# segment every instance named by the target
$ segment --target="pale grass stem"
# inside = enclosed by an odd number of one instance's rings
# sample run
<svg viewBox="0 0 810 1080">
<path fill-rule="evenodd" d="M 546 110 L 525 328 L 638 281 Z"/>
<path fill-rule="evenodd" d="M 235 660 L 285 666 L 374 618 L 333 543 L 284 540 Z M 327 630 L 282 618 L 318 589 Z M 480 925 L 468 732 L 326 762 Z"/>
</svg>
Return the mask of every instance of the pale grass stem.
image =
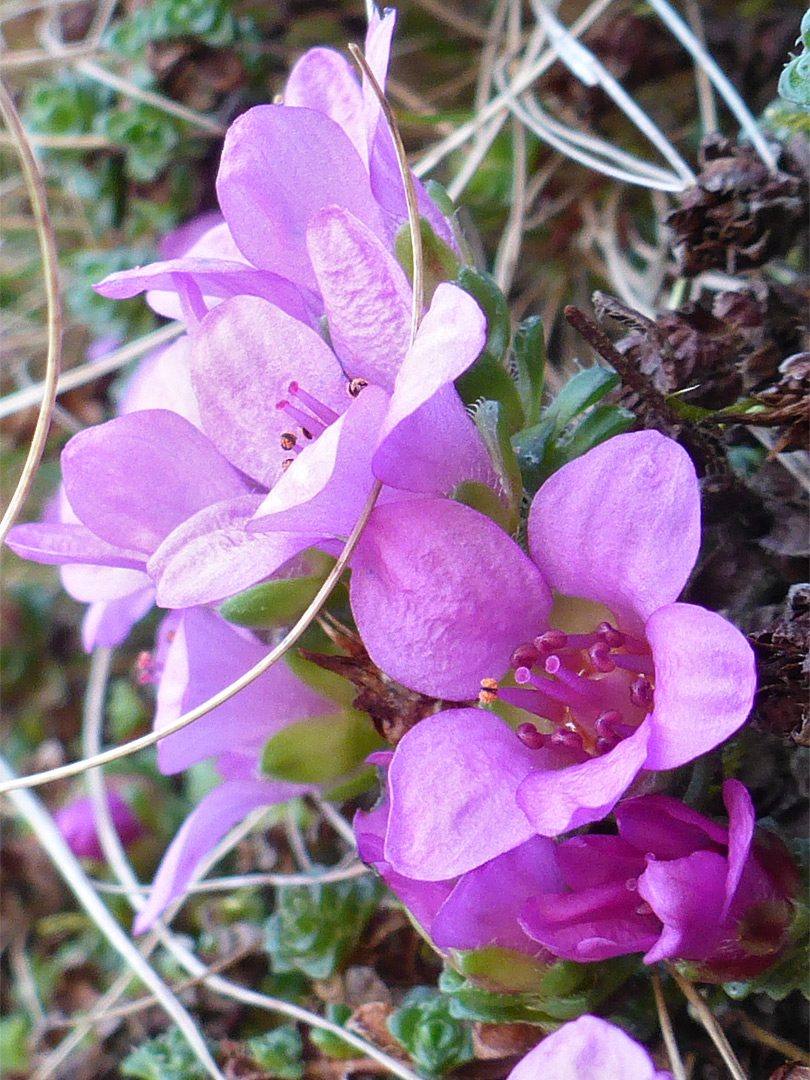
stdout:
<svg viewBox="0 0 810 1080">
<path fill-rule="evenodd" d="M 46 442 L 56 396 L 61 357 L 61 341 L 62 331 L 56 244 L 50 220 L 45 189 L 35 157 L 11 95 L 4 83 L 0 79 L 0 112 L 16 146 L 35 222 L 41 252 L 47 302 L 47 348 L 46 371 L 40 408 L 31 442 L 20 477 L 8 506 L 0 523 L 0 544 L 4 540 L 20 511 L 31 488 Z"/>
<path fill-rule="evenodd" d="M 725 1035 L 705 1000 L 691 981 L 682 975 L 673 963 L 665 961 L 664 965 L 694 1010 L 704 1028 L 720 1054 L 733 1080 L 749 1080 Z"/>
</svg>

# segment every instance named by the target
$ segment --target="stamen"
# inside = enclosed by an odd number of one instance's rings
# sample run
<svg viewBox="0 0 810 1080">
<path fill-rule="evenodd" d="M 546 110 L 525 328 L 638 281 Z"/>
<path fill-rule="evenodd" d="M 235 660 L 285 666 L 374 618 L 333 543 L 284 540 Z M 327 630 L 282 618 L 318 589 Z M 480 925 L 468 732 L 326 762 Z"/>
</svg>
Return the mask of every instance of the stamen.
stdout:
<svg viewBox="0 0 810 1080">
<path fill-rule="evenodd" d="M 583 704 L 583 698 L 579 693 L 572 691 L 568 687 L 534 674 L 526 667 L 515 670 L 515 681 L 521 685 L 529 683 L 542 695 L 561 703 L 571 708 L 581 708 Z"/>
<path fill-rule="evenodd" d="M 549 736 L 545 735 L 538 731 L 535 725 L 527 722 L 518 726 L 515 733 L 523 744 L 530 749 L 541 749 L 549 740 Z"/>
<path fill-rule="evenodd" d="M 557 651 L 566 647 L 568 643 L 568 636 L 561 630 L 551 629 L 534 639 L 534 645 L 540 655 L 546 655 Z"/>
<path fill-rule="evenodd" d="M 490 678 L 483 678 L 480 683 L 481 687 L 478 697 L 479 702 L 486 705 L 491 704 L 498 698 L 498 689 L 497 680 Z"/>
<path fill-rule="evenodd" d="M 156 682 L 156 672 L 154 667 L 152 654 L 148 651 L 141 651 L 138 655 L 135 663 L 136 675 L 136 681 L 138 685 L 148 685 Z"/>
<path fill-rule="evenodd" d="M 276 408 L 283 411 L 299 423 L 305 436 L 310 439 L 313 437 L 312 430 L 321 435 L 327 425 L 314 417 L 310 416 L 287 400 L 283 400 L 277 403 Z"/>
<path fill-rule="evenodd" d="M 497 691 L 499 700 L 557 724 L 561 724 L 565 716 L 565 709 L 564 705 L 539 691 L 520 688 L 502 688 Z"/>
<path fill-rule="evenodd" d="M 580 752 L 584 751 L 583 739 L 579 733 L 568 730 L 557 730 L 549 738 L 550 744 L 558 746 L 564 746 L 570 749 Z"/>
<path fill-rule="evenodd" d="M 553 654 L 546 659 L 545 669 L 548 674 L 555 676 L 582 699 L 597 705 L 601 702 L 601 697 L 596 684 L 587 679 L 577 675 L 565 668 L 562 664 L 559 656 Z M 581 701 L 577 704 L 581 706 Z"/>
<path fill-rule="evenodd" d="M 637 915 L 644 916 L 653 914 L 653 910 L 649 904 L 644 900 L 635 910 Z"/>
<path fill-rule="evenodd" d="M 288 392 L 291 396 L 296 397 L 313 412 L 315 416 L 328 425 L 336 421 L 340 417 L 336 412 L 305 391 L 301 389 L 297 381 L 293 381 L 289 384 Z"/>
<path fill-rule="evenodd" d="M 623 669 L 629 671 L 643 674 L 647 676 L 654 676 L 655 672 L 654 664 L 651 656 L 647 655 L 635 655 L 613 654 L 611 659 L 615 666 Z"/>
<path fill-rule="evenodd" d="M 288 452 L 293 452 L 296 456 L 301 453 L 303 448 L 297 445 L 298 440 L 295 434 L 291 432 L 284 432 L 280 437 L 280 444 L 282 449 Z"/>
<path fill-rule="evenodd" d="M 605 641 L 599 641 L 590 648 L 588 653 L 590 661 L 594 671 L 601 673 L 608 673 L 614 670 L 616 666 L 615 659 L 610 653 L 610 648 Z"/>
<path fill-rule="evenodd" d="M 624 718 L 621 712 L 617 710 L 609 710 L 600 714 L 595 723 L 595 728 L 597 735 L 608 739 L 612 737 L 617 738 L 617 726 L 623 724 Z"/>
<path fill-rule="evenodd" d="M 622 647 L 625 643 L 626 636 L 615 628 L 608 622 L 605 621 L 599 624 L 596 632 L 599 639 L 605 643 L 609 648 L 613 649 Z"/>
<path fill-rule="evenodd" d="M 510 667 L 514 669 L 522 667 L 532 668 L 540 659 L 540 655 L 535 645 L 527 643 L 519 646 L 515 649 L 510 658 Z"/>
<path fill-rule="evenodd" d="M 281 465 L 282 472 L 286 472 L 295 460 L 294 458 L 289 458 L 284 460 Z"/>
<path fill-rule="evenodd" d="M 358 397 L 361 391 L 368 385 L 368 381 L 362 378 L 357 377 L 352 379 L 347 385 L 347 393 L 353 398 Z"/>
<path fill-rule="evenodd" d="M 649 680 L 642 674 L 638 679 L 634 680 L 630 687 L 630 699 L 632 704 L 638 708 L 642 708 L 649 712 L 653 710 L 654 706 L 653 688 Z"/>
<path fill-rule="evenodd" d="M 638 888 L 638 878 L 628 878 L 625 883 L 625 888 L 629 891 L 636 892 Z"/>
</svg>

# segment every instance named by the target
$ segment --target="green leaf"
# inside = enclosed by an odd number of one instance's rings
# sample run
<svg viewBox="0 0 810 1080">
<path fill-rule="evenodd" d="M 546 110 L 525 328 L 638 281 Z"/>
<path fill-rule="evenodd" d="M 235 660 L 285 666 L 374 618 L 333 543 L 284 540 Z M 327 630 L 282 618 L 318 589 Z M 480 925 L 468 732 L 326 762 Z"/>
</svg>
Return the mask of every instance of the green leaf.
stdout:
<svg viewBox="0 0 810 1080">
<path fill-rule="evenodd" d="M 315 549 L 309 549 L 302 553 L 311 572 L 294 577 L 284 578 L 274 578 L 257 584 L 221 602 L 218 607 L 219 614 L 228 621 L 237 625 L 253 628 L 267 629 L 292 623 L 304 612 L 314 598 L 335 563 L 333 558 Z"/>
<path fill-rule="evenodd" d="M 523 492 L 522 477 L 512 445 L 503 407 L 500 402 L 485 400 L 476 407 L 474 421 L 488 452 L 503 492 L 506 498 L 509 514 L 506 531 L 513 532 L 517 525 Z"/>
<path fill-rule="evenodd" d="M 544 383 L 545 367 L 545 343 L 543 326 L 539 316 L 531 316 L 521 322 L 516 331 L 513 343 L 513 352 L 516 371 L 516 382 L 527 424 L 531 425 L 537 422 Z"/>
<path fill-rule="evenodd" d="M 120 1071 L 122 1076 L 135 1078 L 135 1080 L 204 1080 L 207 1074 L 198 1061 L 195 1055 L 177 1028 L 172 1028 L 167 1033 L 145 1042 L 136 1048 L 121 1062 Z"/>
<path fill-rule="evenodd" d="M 289 1022 L 262 1035 L 249 1039 L 245 1044 L 245 1051 L 264 1070 L 280 1080 L 300 1080 L 305 1071 L 302 1059 L 302 1039 L 295 1025 Z"/>
<path fill-rule="evenodd" d="M 484 271 L 465 266 L 460 269 L 455 282 L 476 300 L 487 318 L 487 338 L 485 346 L 486 351 L 499 361 L 503 360 L 510 342 L 511 332 L 511 324 L 507 301 L 492 275 Z"/>
<path fill-rule="evenodd" d="M 446 970 L 439 978 L 439 989 L 451 998 L 453 1015 L 469 1020 L 497 1023 L 529 1022 L 552 1026 L 593 1010 L 638 968 L 638 957 L 622 957 L 597 964 L 578 964 L 561 960 L 549 966 L 508 950 L 491 947 L 471 952 L 453 953 L 453 961 L 460 970 Z"/>
<path fill-rule="evenodd" d="M 392 1035 L 403 1045 L 420 1071 L 430 1076 L 437 1076 L 473 1058 L 472 1036 L 469 1030 L 452 1015 L 448 999 L 427 987 L 416 987 L 407 994 L 401 1007 L 388 1017 L 387 1026 Z"/>
<path fill-rule="evenodd" d="M 575 374 L 543 412 L 539 423 L 514 435 L 512 441 L 526 490 L 532 496 L 549 475 L 568 460 L 561 437 L 570 423 L 591 407 L 619 383 L 619 377 L 616 373 L 595 365 Z M 590 431 L 586 430 L 578 445 L 586 444 L 588 438 L 597 438 L 606 422 L 601 413 Z M 616 424 L 622 431 L 618 414 L 607 425 Z M 622 409 L 619 414 L 626 419 L 626 415 Z"/>
<path fill-rule="evenodd" d="M 305 784 L 318 784 L 331 783 L 348 774 L 363 762 L 368 755 L 383 746 L 384 742 L 374 729 L 367 715 L 351 708 L 346 708 L 342 712 L 303 720 L 285 726 L 266 742 L 261 755 L 261 770 L 264 775 L 276 779 Z"/>
<path fill-rule="evenodd" d="M 456 389 L 467 406 L 474 407 L 483 399 L 496 400 L 503 408 L 504 417 L 511 434 L 520 430 L 524 423 L 523 409 L 515 381 L 500 361 L 485 348 L 470 367 L 455 380 Z"/>
<path fill-rule="evenodd" d="M 619 406 L 609 405 L 597 405 L 577 424 L 570 438 L 557 444 L 551 462 L 553 471 L 613 436 L 627 431 L 636 421 L 636 415 L 629 410 Z"/>
<path fill-rule="evenodd" d="M 356 1048 L 328 1030 L 312 1027 L 309 1034 L 310 1041 L 326 1056 L 340 1060 L 350 1059 L 356 1057 L 358 1052 Z M 326 1018 L 336 1024 L 343 1026 L 352 1014 L 351 1008 L 345 1004 L 337 1003 L 329 1003 L 326 1007 Z"/>
<path fill-rule="evenodd" d="M 429 305 L 438 284 L 455 280 L 460 264 L 456 254 L 444 241 L 437 237 L 428 221 L 421 216 L 419 221 L 422 240 L 425 301 Z M 406 274 L 411 285 L 413 285 L 413 256 L 410 226 L 406 222 L 397 231 L 394 241 L 394 254 Z"/>
<path fill-rule="evenodd" d="M 103 111 L 97 115 L 94 125 L 97 131 L 126 150 L 126 172 L 131 179 L 144 182 L 152 181 L 169 164 L 181 139 L 176 122 L 158 108 L 135 101 L 130 107 Z"/>
<path fill-rule="evenodd" d="M 27 1041 L 32 1025 L 30 1019 L 22 1013 L 16 1012 L 0 1018 L 0 1063 L 4 1072 L 15 1072 L 26 1073 L 29 1069 L 30 1065 Z"/>
<path fill-rule="evenodd" d="M 319 885 L 284 887 L 277 890 L 277 909 L 264 926 L 264 945 L 274 972 L 299 971 L 314 979 L 329 978 L 350 953 L 377 904 L 381 890 L 378 881 L 370 876 Z"/>
</svg>

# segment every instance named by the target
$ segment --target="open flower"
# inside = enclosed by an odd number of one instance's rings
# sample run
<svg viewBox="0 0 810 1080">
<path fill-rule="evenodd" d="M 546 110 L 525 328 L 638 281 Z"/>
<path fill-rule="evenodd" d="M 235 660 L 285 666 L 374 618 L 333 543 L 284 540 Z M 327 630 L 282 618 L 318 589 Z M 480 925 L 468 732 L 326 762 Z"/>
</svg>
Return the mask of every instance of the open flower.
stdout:
<svg viewBox="0 0 810 1080">
<path fill-rule="evenodd" d="M 407 220 L 406 200 L 392 138 L 375 94 L 365 78 L 361 85 L 347 61 L 333 49 L 310 49 L 292 68 L 281 104 L 255 106 L 236 119 L 226 134 L 216 187 L 223 217 L 184 254 L 168 251 L 168 258 L 146 267 L 112 274 L 96 287 L 101 294 L 114 299 L 128 298 L 146 289 L 156 310 L 178 317 L 180 304 L 169 295 L 193 285 L 209 306 L 236 295 L 263 297 L 294 317 L 313 325 L 322 312 L 323 280 L 316 272 L 306 234 L 313 216 L 327 206 L 341 206 L 389 248 L 396 229 Z M 382 17 L 375 9 L 370 20 L 365 46 L 365 55 L 380 85 L 384 87 L 396 14 L 388 9 Z M 446 221 L 414 176 L 419 214 L 429 221 L 435 233 L 451 245 L 454 241 Z"/>
<path fill-rule="evenodd" d="M 669 1073 L 658 1071 L 646 1050 L 618 1027 L 594 1016 L 585 1015 L 564 1025 L 546 1037 L 513 1068 L 507 1080 L 618 1080 L 671 1080 Z"/>
<path fill-rule="evenodd" d="M 570 891 L 531 897 L 520 914 L 524 931 L 559 957 L 583 962 L 643 951 L 646 964 L 668 959 L 692 961 L 702 979 L 710 981 L 751 978 L 771 965 L 784 944 L 792 913 L 791 900 L 798 891 L 797 871 L 787 851 L 771 834 L 754 839 L 754 811 L 747 789 L 735 779 L 723 784 L 723 796 L 729 818 L 728 829 L 720 826 L 675 799 L 657 794 L 623 801 L 615 811 L 620 835 L 584 835 L 565 840 L 557 848 L 557 860 Z"/>
<path fill-rule="evenodd" d="M 483 684 L 483 700 L 499 699 L 525 712 L 516 734 L 505 722 L 482 710 L 460 709 L 423 720 L 400 742 L 391 766 L 392 815 L 385 855 L 397 872 L 434 881 L 457 875 L 527 839 L 535 831 L 550 837 L 605 817 L 641 770 L 666 770 L 682 765 L 716 746 L 745 722 L 756 686 L 753 653 L 743 636 L 721 616 L 700 607 L 676 602 L 696 559 L 700 537 L 698 484 L 689 458 L 677 444 L 654 431 L 617 436 L 560 469 L 537 493 L 528 520 L 529 557 L 493 523 L 465 506 L 430 499 L 378 508 L 354 556 L 351 589 L 352 610 L 368 652 L 383 671 L 416 691 L 456 700 L 473 697 Z M 552 600 L 548 584 L 566 597 L 579 596 L 592 602 L 590 621 L 566 630 L 548 627 Z M 491 775 L 501 774 L 502 798 L 495 795 Z M 497 686 L 508 671 L 510 686 Z"/>
</svg>

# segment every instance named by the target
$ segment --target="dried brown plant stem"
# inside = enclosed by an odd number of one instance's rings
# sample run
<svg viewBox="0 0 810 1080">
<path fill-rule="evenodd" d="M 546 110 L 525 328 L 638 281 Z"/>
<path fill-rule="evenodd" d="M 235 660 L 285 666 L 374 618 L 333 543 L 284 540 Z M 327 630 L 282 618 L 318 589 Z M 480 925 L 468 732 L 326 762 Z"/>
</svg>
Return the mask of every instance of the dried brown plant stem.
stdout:
<svg viewBox="0 0 810 1080">
<path fill-rule="evenodd" d="M 42 259 L 47 306 L 47 356 L 43 395 L 35 428 L 20 478 L 0 524 L 0 542 L 2 542 L 16 519 L 29 492 L 44 450 L 56 397 L 61 358 L 62 322 L 55 237 L 49 214 L 45 187 L 30 143 L 11 95 L 4 83 L 0 79 L 0 113 L 15 143 L 35 221 Z"/>
<path fill-rule="evenodd" d="M 663 994 L 660 976 L 657 970 L 653 969 L 652 974 L 652 984 L 661 1033 L 665 1044 L 674 1080 L 687 1080 L 687 1076 L 676 1041 L 672 1024 Z"/>
<path fill-rule="evenodd" d="M 664 965 L 694 1010 L 704 1028 L 720 1054 L 733 1080 L 749 1080 L 723 1031 L 705 1000 L 691 981 L 682 975 L 672 963 L 665 961 Z"/>
</svg>

